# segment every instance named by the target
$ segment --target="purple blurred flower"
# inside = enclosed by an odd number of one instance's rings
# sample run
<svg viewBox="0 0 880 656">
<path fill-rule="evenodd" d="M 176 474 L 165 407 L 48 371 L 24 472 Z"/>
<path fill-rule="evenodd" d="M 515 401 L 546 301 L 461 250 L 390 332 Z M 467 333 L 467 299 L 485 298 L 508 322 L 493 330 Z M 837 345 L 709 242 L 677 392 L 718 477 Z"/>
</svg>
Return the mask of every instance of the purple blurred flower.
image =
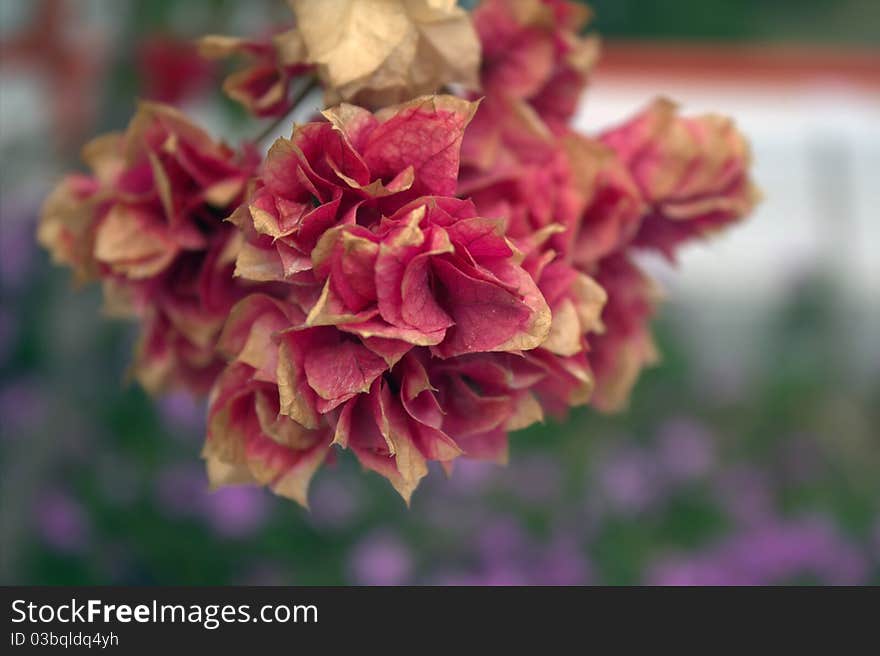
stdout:
<svg viewBox="0 0 880 656">
<path fill-rule="evenodd" d="M 478 551 L 485 562 L 489 563 L 508 562 L 521 559 L 525 556 L 530 545 L 529 540 L 520 523 L 511 517 L 500 517 L 492 520 L 484 526 L 477 537 L 476 546 Z"/>
<path fill-rule="evenodd" d="M 448 536 L 470 537 L 489 520 L 491 510 L 486 498 L 478 495 L 467 497 L 471 501 L 461 499 L 452 491 L 446 492 L 440 488 L 429 488 L 428 492 L 424 494 L 418 499 L 416 508 L 420 518 L 424 520 L 432 530 L 438 531 Z"/>
<path fill-rule="evenodd" d="M 269 513 L 269 501 L 266 491 L 262 488 L 251 486 L 237 486 L 235 487 L 225 487 L 208 494 L 204 504 L 204 515 L 217 534 L 226 537 L 241 538 L 252 534 L 261 528 Z"/>
<path fill-rule="evenodd" d="M 586 585 L 591 581 L 592 577 L 591 569 L 581 549 L 575 540 L 569 537 L 559 538 L 540 554 L 535 565 L 532 569 L 534 573 L 531 583 L 541 585 Z"/>
<path fill-rule="evenodd" d="M 498 491 L 498 485 L 503 468 L 493 463 L 460 458 L 455 461 L 453 472 L 448 476 L 438 467 L 433 467 L 426 480 L 424 493 L 417 497 L 415 507 L 419 516 L 434 530 L 442 531 L 445 536 L 458 536 L 463 539 L 474 535 L 479 527 L 484 525 L 490 513 L 490 507 L 486 500 L 488 496 Z M 479 503 L 471 503 L 475 499 L 481 499 Z"/>
<path fill-rule="evenodd" d="M 522 525 L 510 518 L 502 518 L 494 521 L 478 534 L 475 545 L 465 545 L 464 560 L 473 562 L 471 568 L 443 570 L 428 580 L 439 585 L 584 585 L 592 581 L 592 570 L 578 540 L 571 534 L 556 534 L 545 545 L 527 535 Z M 473 561 L 474 554 L 478 560 Z"/>
<path fill-rule="evenodd" d="M 202 509 L 207 488 L 207 478 L 202 468 L 192 465 L 171 465 L 160 471 L 156 477 L 155 492 L 155 497 L 158 507 L 170 517 L 179 518 L 196 516 Z"/>
<path fill-rule="evenodd" d="M 461 458 L 455 461 L 453 473 L 448 480 L 443 480 L 443 485 L 450 492 L 458 492 L 470 495 L 478 494 L 484 491 L 490 483 L 494 481 L 499 472 L 499 467 L 492 463 Z M 434 480 L 438 480 L 435 476 Z"/>
<path fill-rule="evenodd" d="M 246 537 L 260 529 L 265 522 L 269 513 L 269 498 L 260 488 L 245 486 L 227 487 L 213 492 L 209 490 L 207 477 L 202 468 L 192 465 L 171 465 L 157 475 L 155 490 L 155 498 L 158 506 L 171 518 L 202 518 L 220 536 L 236 538 Z"/>
<path fill-rule="evenodd" d="M 469 586 L 480 585 L 476 577 L 456 571 L 443 571 L 432 576 L 429 580 L 429 585 L 440 586 Z"/>
<path fill-rule="evenodd" d="M 731 585 L 755 585 L 759 582 L 754 579 L 739 579 L 740 572 L 725 571 L 722 564 L 715 562 L 711 559 L 696 556 L 689 559 L 682 557 L 671 557 L 654 564 L 649 570 L 645 581 L 650 585 L 673 586 L 708 586 Z"/>
<path fill-rule="evenodd" d="M 195 398 L 192 394 L 182 391 L 175 391 L 161 397 L 158 402 L 159 411 L 162 418 L 173 434 L 179 438 L 183 432 L 188 437 L 195 435 L 200 435 L 203 429 L 206 413 L 204 402 Z"/>
<path fill-rule="evenodd" d="M 481 568 L 477 571 L 468 573 L 462 572 L 445 572 L 431 579 L 431 585 L 450 586 L 520 586 L 529 584 L 527 574 L 519 564 L 507 563 L 497 563 Z"/>
<path fill-rule="evenodd" d="M 409 580 L 413 567 L 410 551 L 396 536 L 387 532 L 378 532 L 369 536 L 355 546 L 349 558 L 349 566 L 353 582 L 360 585 L 381 586 L 401 585 Z"/>
<path fill-rule="evenodd" d="M 528 584 L 527 574 L 521 568 L 509 563 L 500 563 L 491 565 L 486 572 L 474 579 L 473 585 L 490 586 L 520 586 Z"/>
<path fill-rule="evenodd" d="M 864 583 L 868 574 L 868 563 L 861 551 L 843 537 L 825 517 L 812 517 L 795 520 L 778 520 L 747 528 L 700 552 L 689 555 L 680 555 L 662 560 L 649 568 L 646 579 L 650 584 L 669 585 L 765 585 L 789 583 L 804 577 L 829 585 L 851 585 Z"/>
<path fill-rule="evenodd" d="M 712 435 L 704 425 L 695 420 L 687 418 L 677 418 L 665 422 L 658 431 L 657 442 L 658 460 L 665 476 L 673 482 L 686 482 L 702 478 L 708 475 L 714 466 L 716 458 Z"/>
<path fill-rule="evenodd" d="M 713 481 L 716 495 L 725 511 L 735 519 L 738 523 L 750 525 L 765 521 L 773 512 L 773 500 L 769 482 L 766 473 L 754 467 L 747 465 L 735 465 L 722 471 Z"/>
<path fill-rule="evenodd" d="M 65 553 L 75 553 L 83 551 L 87 547 L 90 537 L 91 529 L 88 517 L 79 502 L 71 496 L 57 490 L 48 492 L 40 498 L 36 505 L 35 516 L 37 532 L 48 547 L 54 550 Z"/>
<path fill-rule="evenodd" d="M 805 483 L 816 479 L 821 473 L 824 467 L 823 458 L 818 442 L 814 438 L 804 435 L 800 435 L 785 442 L 778 456 L 784 477 L 794 483 Z"/>
<path fill-rule="evenodd" d="M 46 405 L 44 396 L 37 382 L 32 380 L 23 378 L 11 381 L 0 390 L 0 416 L 3 422 L 2 433 L 9 439 L 18 439 L 38 431 L 45 421 L 45 411 Z"/>
<path fill-rule="evenodd" d="M 635 446 L 619 447 L 608 454 L 597 463 L 596 474 L 596 486 L 611 511 L 627 514 L 639 514 L 654 506 L 663 492 L 662 482 L 657 464 L 652 454 L 644 448 Z"/>
<path fill-rule="evenodd" d="M 313 485 L 309 495 L 309 503 L 311 511 L 309 518 L 315 525 L 333 528 L 340 528 L 347 524 L 357 512 L 359 508 L 357 487 L 359 483 L 349 477 L 338 476 L 325 476 L 318 479 Z"/>
<path fill-rule="evenodd" d="M 505 471 L 504 482 L 513 494 L 524 502 L 539 505 L 546 504 L 560 496 L 562 491 L 562 478 L 558 458 L 544 456 L 532 455 L 513 464 Z"/>
<path fill-rule="evenodd" d="M 31 205 L 18 203 L 16 207 L 4 202 L 0 209 L 0 244 L 2 244 L 2 257 L 0 257 L 0 287 L 11 290 L 21 287 L 27 279 L 37 250 L 35 239 L 35 223 L 36 213 Z"/>
</svg>

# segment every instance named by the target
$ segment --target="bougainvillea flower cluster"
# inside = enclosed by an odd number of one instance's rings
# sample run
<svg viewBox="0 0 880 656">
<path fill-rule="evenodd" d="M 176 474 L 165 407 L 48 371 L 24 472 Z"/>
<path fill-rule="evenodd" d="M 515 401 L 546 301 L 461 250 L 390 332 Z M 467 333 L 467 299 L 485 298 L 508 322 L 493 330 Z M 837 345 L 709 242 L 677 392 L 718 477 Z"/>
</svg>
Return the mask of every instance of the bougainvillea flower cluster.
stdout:
<svg viewBox="0 0 880 656">
<path fill-rule="evenodd" d="M 211 57 L 245 53 L 251 65 L 228 78 L 223 88 L 257 117 L 283 116 L 299 102 L 294 82 L 322 87 L 327 109 L 260 152 L 254 145 L 235 151 L 216 142 L 170 107 L 145 103 L 124 135 L 100 138 L 84 150 L 92 174 L 68 176 L 47 200 L 39 237 L 58 261 L 73 268 L 81 280 L 101 279 L 110 310 L 139 318 L 143 332 L 134 372 L 151 392 L 181 384 L 197 392 L 210 388 L 205 458 L 212 484 L 257 483 L 306 506 L 309 482 L 319 467 L 341 451 L 352 452 L 364 467 L 386 477 L 407 502 L 433 461 L 448 472 L 459 457 L 505 462 L 510 433 L 587 403 L 604 412 L 623 408 L 641 369 L 659 358 L 649 326 L 661 294 L 637 262 L 638 250 L 655 250 L 673 260 L 680 246 L 723 229 L 748 214 L 758 196 L 748 176 L 748 145 L 729 119 L 718 116 L 685 117 L 671 101 L 659 100 L 617 127 L 589 137 L 569 127 L 598 53 L 596 38 L 581 34 L 590 14 L 579 4 L 557 0 L 485 0 L 470 14 L 449 1 L 403 0 L 319 3 L 315 0 L 291 0 L 294 19 L 266 40 L 205 36 L 200 50 Z"/>
<path fill-rule="evenodd" d="M 140 318 L 142 329 L 132 374 L 151 392 L 177 385 L 207 392 L 223 364 L 216 352 L 216 341 L 230 308 L 250 287 L 232 276 L 239 235 L 223 220 L 242 199 L 245 187 L 259 160 L 255 151 L 237 152 L 218 142 L 171 107 L 143 102 L 124 133 L 101 136 L 84 147 L 83 158 L 92 173 L 69 175 L 55 188 L 45 204 L 37 238 L 49 249 L 55 261 L 71 266 L 81 283 L 97 278 L 103 282 L 106 310 L 113 315 Z"/>
</svg>

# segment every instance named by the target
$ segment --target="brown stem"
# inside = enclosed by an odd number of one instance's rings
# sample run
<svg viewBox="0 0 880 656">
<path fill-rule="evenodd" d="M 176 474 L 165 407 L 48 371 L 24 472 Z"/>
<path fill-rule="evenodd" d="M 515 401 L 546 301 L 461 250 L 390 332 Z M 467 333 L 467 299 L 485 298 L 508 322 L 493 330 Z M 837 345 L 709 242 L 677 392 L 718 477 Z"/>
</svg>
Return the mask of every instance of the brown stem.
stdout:
<svg viewBox="0 0 880 656">
<path fill-rule="evenodd" d="M 287 111 L 269 124 L 255 137 L 254 143 L 260 143 L 277 129 L 283 122 L 287 121 L 307 95 L 314 89 L 318 87 L 317 79 L 313 77 L 296 92 Z"/>
</svg>

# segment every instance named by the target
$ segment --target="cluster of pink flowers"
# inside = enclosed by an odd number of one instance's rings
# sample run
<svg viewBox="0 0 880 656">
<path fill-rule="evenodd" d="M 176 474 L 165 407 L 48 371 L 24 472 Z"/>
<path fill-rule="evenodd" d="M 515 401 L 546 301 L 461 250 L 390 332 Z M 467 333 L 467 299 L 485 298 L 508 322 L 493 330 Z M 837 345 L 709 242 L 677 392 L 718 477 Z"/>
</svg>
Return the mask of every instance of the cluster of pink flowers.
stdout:
<svg viewBox="0 0 880 656">
<path fill-rule="evenodd" d="M 110 315 L 139 318 L 142 328 L 132 373 L 149 391 L 157 391 L 177 386 L 207 393 L 224 364 L 216 352 L 216 341 L 229 310 L 255 286 L 232 276 L 240 236 L 223 219 L 242 201 L 247 183 L 260 161 L 252 147 L 238 153 L 219 143 L 170 106 L 144 102 L 124 133 L 99 136 L 83 148 L 83 158 L 92 172 L 67 176 L 46 199 L 37 238 L 49 249 L 55 261 L 71 267 L 80 283 L 98 279 L 104 284 L 105 309 Z"/>
<path fill-rule="evenodd" d="M 681 117 L 672 103 L 661 99 L 621 126 L 592 138 L 574 132 L 569 125 L 597 54 L 595 39 L 578 35 L 588 16 L 580 5 L 558 0 L 485 0 L 466 21 L 481 46 L 478 91 L 422 96 L 382 107 L 379 71 L 331 90 L 333 67 L 305 51 L 315 36 L 304 24 L 267 42 L 211 37 L 201 45 L 210 54 L 249 53 L 252 66 L 228 79 L 226 89 L 257 116 L 282 115 L 292 104 L 291 80 L 318 74 L 332 99 L 354 89 L 370 108 L 341 102 L 272 144 L 261 163 L 252 146 L 237 153 L 215 142 L 170 107 L 144 104 L 124 135 L 101 138 L 84 153 L 93 174 L 66 178 L 48 200 L 39 235 L 58 261 L 73 266 L 83 279 L 102 279 L 110 309 L 139 317 L 144 328 L 134 371 L 151 391 L 182 384 L 200 392 L 211 387 L 205 457 L 214 484 L 256 482 L 306 505 L 309 480 L 337 445 L 354 453 L 363 466 L 383 475 L 407 501 L 434 460 L 449 471 L 458 457 L 505 461 L 509 433 L 588 402 L 603 411 L 622 407 L 642 367 L 657 359 L 649 324 L 657 299 L 654 284 L 631 258 L 636 249 L 654 249 L 672 259 L 680 246 L 734 222 L 751 210 L 756 194 L 748 178 L 748 146 L 729 120 L 717 116 Z M 418 15 L 419 35 L 445 17 Z M 461 29 L 461 11 L 452 7 L 448 19 Z M 430 74 L 442 77 L 442 62 L 433 62 Z"/>
</svg>

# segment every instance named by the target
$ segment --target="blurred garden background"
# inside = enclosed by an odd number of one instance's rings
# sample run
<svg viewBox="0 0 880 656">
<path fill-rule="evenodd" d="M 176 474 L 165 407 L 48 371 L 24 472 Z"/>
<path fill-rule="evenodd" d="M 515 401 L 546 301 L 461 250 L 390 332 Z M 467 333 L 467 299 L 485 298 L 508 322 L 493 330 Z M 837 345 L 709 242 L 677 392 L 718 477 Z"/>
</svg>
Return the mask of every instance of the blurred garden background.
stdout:
<svg viewBox="0 0 880 656">
<path fill-rule="evenodd" d="M 101 318 L 98 288 L 75 289 L 67 271 L 53 268 L 34 242 L 35 223 L 42 198 L 63 172 L 78 167 L 78 149 L 91 135 L 125 126 L 138 97 L 171 101 L 232 142 L 262 131 L 218 91 L 223 68 L 199 60 L 189 40 L 205 33 L 260 34 L 289 19 L 282 0 L 189 0 L 0 0 L 0 584 L 880 584 L 880 186 L 880 51 L 876 43 L 880 4 L 869 0 L 592 2 L 606 52 L 576 122 L 589 131 L 621 119 L 659 93 L 678 99 L 689 112 L 715 109 L 732 115 L 753 142 L 756 178 L 766 198 L 751 221 L 682 256 L 679 269 L 648 261 L 668 294 L 655 327 L 664 361 L 644 374 L 625 413 L 603 417 L 588 409 L 513 436 L 509 467 L 462 463 L 449 480 L 435 470 L 407 508 L 385 480 L 363 473 L 345 452 L 313 482 L 310 513 L 261 489 L 239 488 L 210 493 L 200 459 L 204 407 L 180 393 L 154 402 L 123 378 L 134 335 L 131 326 Z"/>
</svg>

